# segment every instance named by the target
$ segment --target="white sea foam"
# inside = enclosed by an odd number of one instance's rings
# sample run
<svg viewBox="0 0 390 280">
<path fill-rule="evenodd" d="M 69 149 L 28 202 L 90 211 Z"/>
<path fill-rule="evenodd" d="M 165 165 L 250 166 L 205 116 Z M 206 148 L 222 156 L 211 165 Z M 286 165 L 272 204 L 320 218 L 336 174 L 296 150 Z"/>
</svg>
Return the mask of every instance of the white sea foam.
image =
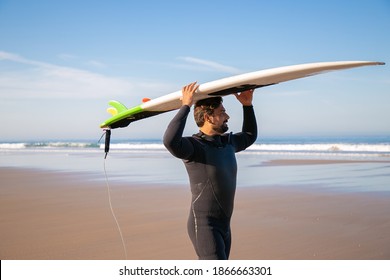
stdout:
<svg viewBox="0 0 390 280">
<path fill-rule="evenodd" d="M 111 144 L 110 147 L 112 149 L 131 150 L 164 150 L 165 148 L 163 144 L 158 144 L 136 143 L 113 143 L 115 144 Z M 100 144 L 100 148 L 103 149 L 104 149 L 104 144 Z"/>
<path fill-rule="evenodd" d="M 24 143 L 0 143 L 0 150 L 11 150 L 22 149 L 26 148 L 26 144 Z"/>
<path fill-rule="evenodd" d="M 35 142 L 13 143 L 0 143 L 0 150 L 6 150 L 27 149 L 52 149 L 73 148 L 95 148 L 99 147 L 99 145 L 95 143 L 85 142 L 69 142 L 63 141 L 61 142 Z"/>
<path fill-rule="evenodd" d="M 361 152 L 384 153 L 390 153 L 390 144 L 360 144 L 338 143 L 326 143 L 324 144 L 255 144 L 248 148 L 248 150 L 257 151 L 275 151 L 310 152 Z"/>
<path fill-rule="evenodd" d="M 314 143 L 292 140 L 281 143 L 274 141 L 268 141 L 268 143 L 256 143 L 247 149 L 245 153 L 262 154 L 290 154 L 313 155 L 318 156 L 325 155 L 329 156 L 334 155 L 345 155 L 352 156 L 356 155 L 365 156 L 373 156 L 390 157 L 390 142 L 380 142 L 377 141 L 365 142 L 331 141 L 315 142 Z M 99 143 L 90 141 L 44 141 L 40 142 L 18 142 L 0 143 L 0 151 L 32 150 L 37 151 L 69 151 L 73 150 L 80 151 L 96 151 L 104 149 L 104 143 Z M 144 140 L 146 141 L 128 142 L 112 142 L 109 149 L 121 152 L 138 152 L 136 151 L 166 152 L 164 145 L 159 141 Z"/>
</svg>

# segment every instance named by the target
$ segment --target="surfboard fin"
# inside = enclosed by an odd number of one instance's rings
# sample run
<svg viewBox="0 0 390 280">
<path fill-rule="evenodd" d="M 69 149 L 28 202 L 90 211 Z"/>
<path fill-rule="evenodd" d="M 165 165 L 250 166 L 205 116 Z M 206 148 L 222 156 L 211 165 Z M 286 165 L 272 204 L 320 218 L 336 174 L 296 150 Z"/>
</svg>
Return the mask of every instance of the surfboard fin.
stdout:
<svg viewBox="0 0 390 280">
<path fill-rule="evenodd" d="M 113 116 L 117 115 L 118 114 L 118 110 L 117 109 L 113 107 L 109 107 L 108 109 L 107 107 L 107 112 L 109 113 Z"/>
<path fill-rule="evenodd" d="M 107 111 L 112 114 L 115 115 L 122 112 L 127 110 L 127 107 L 123 104 L 121 102 L 114 100 L 112 100 L 107 103 L 113 107 L 108 108 Z"/>
<path fill-rule="evenodd" d="M 146 97 L 142 99 L 142 103 L 145 103 L 151 100 L 152 99 Z"/>
</svg>

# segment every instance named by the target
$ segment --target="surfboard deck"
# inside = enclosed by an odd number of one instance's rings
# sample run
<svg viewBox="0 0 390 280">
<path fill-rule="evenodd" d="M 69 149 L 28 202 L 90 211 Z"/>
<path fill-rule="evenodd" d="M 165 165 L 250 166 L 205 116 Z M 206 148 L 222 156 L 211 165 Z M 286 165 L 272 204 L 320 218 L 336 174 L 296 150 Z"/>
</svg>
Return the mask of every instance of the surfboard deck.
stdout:
<svg viewBox="0 0 390 280">
<path fill-rule="evenodd" d="M 294 65 L 268 69 L 242 74 L 205 83 L 200 85 L 194 96 L 195 102 L 199 100 L 216 96 L 223 96 L 244 91 L 250 89 L 254 89 L 277 84 L 283 82 L 311 76 L 331 71 L 347 69 L 358 67 L 374 65 L 384 65 L 384 62 L 362 61 L 339 61 L 337 62 L 324 62 Z M 132 122 L 181 108 L 181 98 L 182 94 L 180 90 L 151 100 L 146 100 L 137 106 L 128 109 L 124 104 L 112 99 L 108 104 L 112 106 L 108 110 L 113 116 L 100 124 L 100 128 L 108 128 L 113 129 L 127 126 Z"/>
</svg>

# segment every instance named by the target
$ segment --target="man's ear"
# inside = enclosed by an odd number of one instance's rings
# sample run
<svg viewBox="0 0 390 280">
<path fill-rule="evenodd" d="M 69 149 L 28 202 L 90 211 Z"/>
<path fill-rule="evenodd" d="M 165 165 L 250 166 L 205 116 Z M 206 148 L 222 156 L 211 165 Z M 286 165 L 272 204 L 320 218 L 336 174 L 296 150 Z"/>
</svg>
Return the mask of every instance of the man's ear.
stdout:
<svg viewBox="0 0 390 280">
<path fill-rule="evenodd" d="M 213 124 L 212 116 L 211 116 L 206 113 L 204 114 L 204 118 L 205 124 L 207 122 Z"/>
<path fill-rule="evenodd" d="M 207 122 L 211 124 L 214 124 L 213 116 L 207 115 L 206 114 L 205 121 L 206 122 Z"/>
</svg>

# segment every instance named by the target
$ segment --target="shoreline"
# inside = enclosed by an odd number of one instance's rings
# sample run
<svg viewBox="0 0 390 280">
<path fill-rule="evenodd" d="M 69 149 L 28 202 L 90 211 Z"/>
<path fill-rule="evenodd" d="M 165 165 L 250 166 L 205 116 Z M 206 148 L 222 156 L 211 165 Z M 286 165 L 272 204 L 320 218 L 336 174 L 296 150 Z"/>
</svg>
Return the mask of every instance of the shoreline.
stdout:
<svg viewBox="0 0 390 280">
<path fill-rule="evenodd" d="M 390 164 L 390 160 L 375 160 L 377 161 L 371 160 L 357 160 L 349 159 L 351 160 L 337 159 L 273 159 L 271 160 L 266 161 L 263 163 L 259 165 L 262 166 L 290 166 L 311 165 L 319 165 L 340 164 L 345 164 L 366 163 L 378 163 L 382 164 L 385 163 Z"/>
<path fill-rule="evenodd" d="M 231 255 L 231 259 L 284 259 L 288 260 L 325 259 L 390 259 L 390 222 L 387 217 L 390 212 L 390 196 L 373 193 L 356 193 L 323 191 L 318 188 L 313 188 L 294 186 L 271 186 L 267 187 L 243 187 L 237 189 L 235 208 L 232 220 L 233 241 Z M 109 208 L 106 182 L 87 180 L 92 177 L 87 173 L 58 172 L 16 168 L 0 168 L 1 187 L 0 192 L 0 258 L 4 260 L 21 259 L 125 259 L 119 234 Z M 164 185 L 109 182 L 112 204 L 123 234 L 129 259 L 197 259 L 187 234 L 186 227 L 191 193 L 187 185 L 168 186 Z"/>
</svg>

